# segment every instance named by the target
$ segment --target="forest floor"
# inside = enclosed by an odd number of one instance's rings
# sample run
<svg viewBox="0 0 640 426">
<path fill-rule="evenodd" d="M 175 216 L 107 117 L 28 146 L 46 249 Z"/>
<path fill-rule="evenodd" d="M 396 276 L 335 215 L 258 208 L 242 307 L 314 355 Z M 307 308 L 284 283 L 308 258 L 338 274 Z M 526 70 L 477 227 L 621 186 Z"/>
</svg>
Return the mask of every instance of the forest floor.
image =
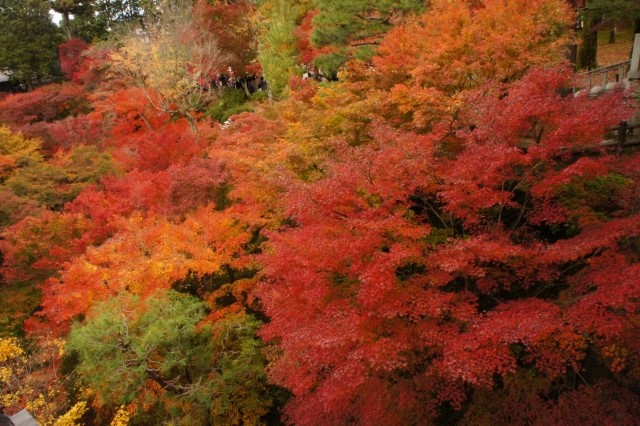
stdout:
<svg viewBox="0 0 640 426">
<path fill-rule="evenodd" d="M 634 36 L 633 27 L 623 27 L 618 29 L 615 43 L 609 43 L 609 31 L 602 31 L 598 33 L 597 63 L 598 67 L 602 67 L 626 61 L 630 59 Z"/>
</svg>

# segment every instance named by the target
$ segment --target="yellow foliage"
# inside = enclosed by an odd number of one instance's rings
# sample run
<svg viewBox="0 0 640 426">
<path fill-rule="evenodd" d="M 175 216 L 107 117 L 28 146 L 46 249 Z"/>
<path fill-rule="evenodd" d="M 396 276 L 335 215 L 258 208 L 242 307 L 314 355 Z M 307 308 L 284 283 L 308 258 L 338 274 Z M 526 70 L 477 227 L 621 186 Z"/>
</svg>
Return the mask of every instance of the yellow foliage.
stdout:
<svg viewBox="0 0 640 426">
<path fill-rule="evenodd" d="M 15 167 L 20 160 L 29 157 L 40 160 L 41 156 L 39 152 L 41 142 L 36 139 L 25 139 L 21 134 L 12 132 L 8 127 L 0 126 L 0 177 Z"/>
<path fill-rule="evenodd" d="M 56 419 L 54 426 L 72 426 L 81 425 L 78 422 L 87 410 L 87 405 L 86 401 L 80 401 L 73 406 L 68 412 L 61 416 Z"/>
<path fill-rule="evenodd" d="M 58 350 L 58 354 L 61 358 L 64 354 L 64 348 L 66 343 L 65 340 L 58 338 L 59 339 L 55 339 L 52 343 Z"/>
<path fill-rule="evenodd" d="M 8 338 L 0 338 L 0 388 L 1 392 L 0 403 L 2 406 L 9 407 L 13 406 L 19 402 L 21 394 L 17 391 L 20 389 L 20 382 L 19 378 L 24 372 L 25 362 L 24 355 L 24 351 L 21 347 L 18 340 L 13 336 Z"/>
<path fill-rule="evenodd" d="M 64 396 L 59 387 L 60 383 L 56 374 L 54 365 L 60 350 L 61 340 L 41 340 L 37 348 L 33 347 L 27 352 L 22 346 L 20 340 L 14 337 L 0 338 L 0 404 L 11 411 L 18 411 L 23 408 L 28 409 L 41 425 L 52 425 L 56 420 L 56 416 L 65 405 Z"/>
<path fill-rule="evenodd" d="M 4 363 L 8 360 L 16 358 L 24 354 L 24 350 L 20 346 L 17 339 L 14 337 L 10 337 L 8 338 L 0 338 L 0 362 Z"/>
<path fill-rule="evenodd" d="M 111 423 L 110 422 L 110 426 L 125 426 L 129 424 L 130 416 L 130 414 L 124 405 L 123 404 L 118 410 Z"/>
<path fill-rule="evenodd" d="M 28 401 L 25 408 L 31 412 L 38 420 L 42 425 L 50 425 L 54 424 L 55 418 L 53 414 L 56 411 L 57 405 L 51 401 L 55 394 L 47 392 L 47 396 L 40 394 L 34 398 Z"/>
</svg>

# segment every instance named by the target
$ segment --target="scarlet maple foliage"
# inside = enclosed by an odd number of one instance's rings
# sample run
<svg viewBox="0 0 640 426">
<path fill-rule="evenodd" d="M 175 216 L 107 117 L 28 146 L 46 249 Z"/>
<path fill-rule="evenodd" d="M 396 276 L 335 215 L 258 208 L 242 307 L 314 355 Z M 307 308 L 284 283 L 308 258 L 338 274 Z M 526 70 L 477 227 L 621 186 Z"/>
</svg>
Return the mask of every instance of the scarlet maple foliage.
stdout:
<svg viewBox="0 0 640 426">
<path fill-rule="evenodd" d="M 91 225 L 82 215 L 72 214 L 60 214 L 47 211 L 38 216 L 30 216 L 3 231 L 0 241 L 0 248 L 4 257 L 1 271 L 5 282 L 9 283 L 31 279 L 43 279 L 53 274 L 74 256 L 83 253 L 88 244 L 84 235 L 91 229 Z"/>
<path fill-rule="evenodd" d="M 535 70 L 508 86 L 498 85 L 467 93 L 472 100 L 460 106 L 462 127 L 452 135 L 449 128 L 424 136 L 392 130 L 381 123 L 374 124 L 370 142 L 359 148 L 337 143 L 327 177 L 314 183 L 291 185 L 287 200 L 293 226 L 269 235 L 271 249 L 261 257 L 267 282 L 257 292 L 271 320 L 261 331 L 266 340 L 276 339 L 283 352 L 270 368 L 272 380 L 292 390 L 295 396 L 286 409 L 290 420 L 297 424 L 343 424 L 354 418 L 363 423 L 407 424 L 444 419 L 443 403 L 458 410 L 475 403 L 473 389 L 488 389 L 525 369 L 554 382 L 585 370 L 592 350 L 604 358 L 610 373 L 637 371 L 637 346 L 630 336 L 637 331 L 638 290 L 634 262 L 637 256 L 626 245 L 638 238 L 640 219 L 628 200 L 633 197 L 634 175 L 621 172 L 605 152 L 580 161 L 574 153 L 597 144 L 606 129 L 629 114 L 617 93 L 597 99 L 560 97 L 566 70 Z M 574 216 L 584 217 L 585 210 L 593 212 L 589 221 L 574 223 Z M 567 193 L 567 185 L 580 185 L 582 192 Z M 547 395 L 559 391 L 550 385 Z M 629 382 L 639 383 L 635 372 Z M 610 116 L 596 112 L 610 110 Z"/>
<path fill-rule="evenodd" d="M 312 10 L 307 13 L 295 30 L 295 34 L 298 40 L 297 45 L 298 50 L 300 53 L 300 61 L 304 64 L 308 66 L 312 63 L 314 59 L 320 55 L 329 54 L 336 50 L 335 47 L 327 46 L 318 47 L 313 44 L 311 39 L 313 31 L 313 26 L 312 22 L 314 17 L 318 14 L 318 10 Z"/>
<path fill-rule="evenodd" d="M 27 124 L 42 121 L 54 121 L 69 116 L 73 116 L 89 111 L 89 105 L 82 87 L 66 83 L 67 84 L 53 84 L 41 87 L 28 93 L 11 95 L 3 99 L 0 103 L 0 122 L 4 124 L 19 128 Z"/>
<path fill-rule="evenodd" d="M 94 376 L 96 357 L 84 356 L 82 374 L 101 391 L 91 405 L 99 422 L 114 418 L 115 408 L 103 398 L 132 402 L 118 411 L 144 423 L 161 405 L 167 414 L 184 413 L 186 422 L 256 423 L 265 419 L 271 401 L 255 332 L 260 323 L 250 314 L 259 310 L 269 318 L 261 331 L 271 383 L 293 392 L 284 412 L 286 422 L 302 425 L 385 424 L 631 424 L 640 414 L 640 284 L 639 154 L 632 148 L 610 150 L 599 145 L 608 129 L 631 116 L 630 99 L 618 90 L 596 98 L 568 95 L 576 82 L 562 60 L 561 44 L 566 43 L 567 6 L 561 0 L 433 0 L 423 16 L 399 19 L 371 62 L 352 61 L 339 73 L 340 82 L 323 83 L 291 77 L 289 99 L 279 103 L 250 101 L 255 112 L 235 115 L 222 127 L 189 110 L 190 122 L 156 110 L 143 90 L 109 72 L 109 49 L 93 48 L 63 64 L 75 84 L 52 85 L 0 100 L 0 119 L 45 145 L 8 133 L 0 162 L 0 217 L 3 284 L 36 283 L 42 294 L 41 308 L 24 326 L 31 336 L 65 335 L 71 326 L 91 333 L 68 347 L 126 358 L 125 370 L 117 363 Z M 200 23 L 232 57 L 233 73 L 253 73 L 253 2 L 198 2 Z M 162 339 L 167 329 L 149 315 L 173 322 L 166 305 L 186 296 L 161 296 L 171 289 L 197 296 L 198 317 L 192 336 L 172 328 L 177 349 Z M 193 335 L 202 351 L 201 376 L 153 369 L 161 359 L 192 351 Z M 301 19 L 295 35 L 304 63 L 323 52 L 310 44 L 314 12 L 301 16 L 312 6 L 307 1 L 290 3 Z M 141 361 L 151 366 L 134 379 L 138 395 L 130 396 L 113 382 L 118 373 L 129 378 Z M 156 332 L 163 351 L 132 351 L 148 328 Z M 120 342 L 126 328 L 126 339 L 138 339 L 111 352 L 110 343 Z M 288 52 L 296 42 L 288 32 L 280 49 Z M 213 361 L 212 342 L 229 355 Z M 261 383 L 255 387 L 243 372 L 245 365 Z M 214 375 L 222 395 L 208 389 Z M 265 33 L 283 37 L 264 24 Z M 211 324 L 214 334 L 199 333 Z"/>
<path fill-rule="evenodd" d="M 84 115 L 80 115 L 50 122 L 41 121 L 24 127 L 22 131 L 25 136 L 42 140 L 43 144 L 43 151 L 49 154 L 53 154 L 59 149 L 69 150 L 75 145 L 99 145 L 108 134 L 110 129 L 109 122 L 103 122 L 98 115 L 91 113 Z"/>
<path fill-rule="evenodd" d="M 63 73 L 68 80 L 72 80 L 77 71 L 78 71 L 79 65 L 82 59 L 81 56 L 83 52 L 89 48 L 89 44 L 79 38 L 73 38 L 59 45 L 58 49 L 58 53 L 60 60 L 60 66 Z"/>
<path fill-rule="evenodd" d="M 160 113 L 151 106 L 140 88 L 132 87 L 128 87 L 115 90 L 98 91 L 92 94 L 90 98 L 94 109 L 95 118 L 111 123 L 111 134 L 114 139 L 125 138 L 130 135 L 150 131 L 159 127 L 168 121 L 168 115 Z"/>
<path fill-rule="evenodd" d="M 251 22 L 251 17 L 256 8 L 252 2 L 245 0 L 231 2 L 219 1 L 198 1 L 196 14 L 201 21 L 199 26 L 206 28 L 214 36 L 222 50 L 230 56 L 227 66 L 235 76 L 242 77 L 251 74 L 251 66 L 257 56 L 257 48 L 254 36 L 254 28 Z"/>
<path fill-rule="evenodd" d="M 173 164 L 186 164 L 195 156 L 202 153 L 207 143 L 205 138 L 190 131 L 188 122 L 184 119 L 166 124 L 153 132 L 148 130 L 135 133 L 129 133 L 117 139 L 112 139 L 106 143 L 114 146 L 118 149 L 114 153 L 114 157 L 127 169 L 135 169 L 157 171 L 164 170 Z M 114 129 L 114 132 L 122 129 Z"/>
<path fill-rule="evenodd" d="M 91 48 L 84 51 L 79 61 L 72 77 L 72 81 L 77 84 L 84 85 L 86 89 L 93 90 L 101 86 L 103 89 L 107 89 L 114 91 L 118 88 L 122 88 L 127 83 L 120 80 L 116 81 L 113 76 L 108 74 L 108 62 L 113 52 L 113 47 L 93 46 Z"/>
<path fill-rule="evenodd" d="M 171 121 L 169 116 L 154 109 L 139 88 L 131 87 L 113 92 L 97 93 L 91 97 L 94 110 L 87 118 L 87 122 L 92 124 L 97 137 L 101 138 L 104 146 L 112 149 L 113 155 L 126 170 L 136 169 L 157 171 L 166 169 L 173 163 L 187 164 L 194 155 L 202 154 L 210 139 L 216 131 L 206 124 L 200 126 L 201 131 L 197 133 L 192 131 L 191 127 L 186 119 Z M 60 127 L 64 123 L 55 123 Z"/>
</svg>

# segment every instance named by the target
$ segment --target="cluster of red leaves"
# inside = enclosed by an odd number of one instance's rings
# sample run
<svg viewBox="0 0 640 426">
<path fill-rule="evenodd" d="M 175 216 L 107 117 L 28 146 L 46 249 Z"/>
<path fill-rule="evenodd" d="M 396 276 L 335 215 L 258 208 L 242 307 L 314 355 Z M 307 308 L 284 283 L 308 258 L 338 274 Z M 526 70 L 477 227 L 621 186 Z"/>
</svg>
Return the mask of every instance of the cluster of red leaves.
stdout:
<svg viewBox="0 0 640 426">
<path fill-rule="evenodd" d="M 129 292 L 146 297 L 159 289 L 167 289 L 186 277 L 202 277 L 228 271 L 248 271 L 255 268 L 248 252 L 255 230 L 266 225 L 276 212 L 266 210 L 278 185 L 267 176 L 281 159 L 277 134 L 284 130 L 281 124 L 250 114 L 238 117 L 233 127 L 221 133 L 207 156 L 206 145 L 219 132 L 203 121 L 198 132 L 193 134 L 185 120 L 162 122 L 162 117 L 155 116 L 151 122 L 147 119 L 145 105 L 135 100 L 110 110 L 106 100 L 98 100 L 99 110 L 90 116 L 108 116 L 112 125 L 102 144 L 110 148 L 126 172 L 123 176 L 106 176 L 98 184 L 86 188 L 58 214 L 53 212 L 21 222 L 5 231 L 8 237 L 2 250 L 7 253 L 4 268 L 7 281 L 34 278 L 42 280 L 43 308 L 36 317 L 26 323 L 27 330 L 38 335 L 50 330 L 59 335 L 67 331 L 70 323 L 94 304 L 121 292 Z M 217 297 L 229 293 L 239 302 L 212 311 L 212 319 L 221 317 L 225 312 L 241 310 L 254 281 L 242 278 L 232 286 L 228 285 L 213 293 L 203 295 L 215 307 Z M 26 270 L 33 272 L 28 278 L 19 274 Z M 131 121 L 145 125 L 132 128 Z M 125 128 L 134 129 L 127 136 Z"/>
<path fill-rule="evenodd" d="M 217 213 L 211 208 L 205 207 L 194 212 L 183 221 L 169 219 L 160 215 L 151 214 L 146 217 L 140 214 L 134 214 L 126 218 L 121 218 L 117 226 L 118 232 L 100 246 L 89 248 L 63 268 L 59 277 L 49 279 L 42 287 L 43 295 L 43 310 L 37 314 L 49 320 L 43 324 L 34 319 L 27 324 L 28 331 L 36 331 L 42 328 L 64 331 L 77 316 L 85 313 L 93 304 L 123 292 L 148 296 L 160 289 L 170 289 L 173 283 L 185 277 L 191 272 L 202 274 L 215 273 L 225 265 L 239 269 L 247 267 L 247 258 L 239 256 L 243 246 L 252 237 L 236 221 L 221 213 Z"/>
<path fill-rule="evenodd" d="M 289 422 L 302 425 L 383 424 L 418 424 L 455 419 L 466 423 L 569 424 L 632 420 L 640 410 L 636 390 L 640 382 L 640 284 L 639 154 L 614 156 L 597 145 L 605 131 L 630 115 L 621 92 L 596 98 L 561 96 L 571 84 L 570 71 L 555 66 L 562 38 L 549 35 L 564 28 L 564 9 L 553 0 L 452 2 L 435 0 L 427 13 L 390 32 L 371 68 L 359 63 L 346 70 L 347 81 L 324 89 L 313 82 L 291 79 L 292 96 L 282 114 L 265 105 L 260 113 L 241 113 L 224 129 L 201 120 L 196 133 L 185 119 L 174 120 L 152 108 L 141 89 L 101 80 L 106 52 L 95 51 L 78 61 L 80 45 L 69 43 L 68 73 L 78 85 L 58 85 L 3 99 L 0 119 L 43 139 L 52 150 L 75 143 L 94 144 L 114 154 L 121 172 L 86 188 L 60 212 L 44 211 L 0 191 L 0 198 L 16 205 L 15 224 L 3 232 L 4 280 L 40 280 L 43 309 L 25 325 L 30 333 L 62 335 L 95 304 L 123 292 L 145 297 L 193 279 L 199 283 L 194 291 L 209 302 L 211 322 L 237 311 L 255 296 L 270 319 L 260 334 L 271 345 L 270 380 L 294 392 L 285 412 Z M 234 68 L 245 70 L 253 55 L 246 13 L 254 8 L 250 2 L 200 4 L 213 32 L 234 56 Z M 304 62 L 318 54 L 309 43 L 313 13 L 305 17 L 297 33 Z M 262 281 L 253 295 L 253 272 L 263 266 Z M 233 302 L 220 307 L 217 300 L 223 295 Z M 593 387 L 568 384 L 577 378 Z M 600 380 L 613 377 L 615 386 Z"/>
<path fill-rule="evenodd" d="M 82 87 L 72 84 L 64 83 L 44 86 L 27 93 L 10 95 L 0 102 L 0 122 L 19 128 L 28 124 L 43 121 L 54 121 L 65 117 L 77 115 L 88 111 L 89 105 Z"/>
<path fill-rule="evenodd" d="M 255 8 L 254 2 L 246 0 L 232 2 L 218 1 L 213 2 L 207 1 L 201 1 L 197 2 L 198 11 L 197 16 L 201 19 L 200 28 L 206 28 L 215 38 L 221 49 L 228 55 L 228 67 L 236 76 L 253 75 L 259 75 L 261 68 L 255 61 L 257 54 L 257 48 L 254 36 L 254 29 L 250 21 Z"/>
<path fill-rule="evenodd" d="M 3 232 L 0 247 L 4 255 L 2 271 L 4 281 L 9 282 L 46 277 L 52 274 L 65 262 L 74 255 L 83 252 L 87 245 L 85 234 L 91 226 L 83 216 L 76 214 L 60 214 L 47 211 L 38 216 L 29 216 Z"/>
<path fill-rule="evenodd" d="M 460 108 L 459 122 L 467 124 L 452 136 L 447 129 L 424 136 L 392 130 L 381 123 L 373 124 L 372 141 L 358 148 L 336 142 L 326 177 L 314 183 L 290 183 L 286 200 L 293 225 L 269 234 L 270 250 L 261 257 L 266 281 L 257 292 L 271 321 L 262 330 L 263 339 L 277 341 L 283 353 L 270 367 L 270 378 L 295 393 L 285 412 L 295 424 L 344 424 L 353 418 L 393 424 L 435 421 L 444 402 L 458 409 L 469 395 L 468 388 L 494 388 L 497 378 L 506 379 L 525 368 L 551 380 L 560 380 L 572 371 L 582 371 L 588 350 L 601 354 L 612 372 L 637 370 L 636 343 L 638 302 L 637 255 L 626 245 L 637 244 L 640 217 L 633 208 L 635 171 L 631 172 L 631 158 L 614 160 L 603 152 L 575 161 L 575 153 L 598 143 L 605 130 L 629 115 L 619 92 L 596 99 L 565 97 L 558 95 L 567 82 L 565 69 L 535 70 L 511 85 L 490 85 L 465 94 L 471 99 Z M 626 198 L 611 210 L 599 211 L 597 196 L 580 200 L 582 206 L 598 210 L 599 216 L 565 237 L 549 229 L 551 223 L 568 224 L 570 216 L 556 213 L 573 207 L 559 196 L 565 184 L 581 179 L 591 182 L 615 172 L 625 176 L 606 196 Z"/>
<path fill-rule="evenodd" d="M 295 35 L 297 39 L 297 49 L 300 55 L 300 62 L 308 67 L 313 61 L 317 57 L 324 54 L 329 54 L 336 49 L 332 46 L 328 46 L 318 47 L 313 44 L 311 38 L 313 31 L 313 18 L 317 15 L 318 11 L 316 10 L 310 10 L 303 18 L 300 23 L 295 29 Z"/>
<path fill-rule="evenodd" d="M 43 151 L 49 153 L 55 153 L 58 149 L 69 150 L 72 146 L 83 145 L 98 145 L 109 134 L 109 125 L 101 120 L 94 114 L 89 114 L 85 115 L 80 115 L 50 122 L 41 121 L 30 125 L 23 128 L 23 134 L 27 137 L 41 139 Z"/>
<path fill-rule="evenodd" d="M 76 198 L 53 211 L 3 190 L 0 199 L 15 208 L 6 208 L 12 215 L 3 219 L 10 224 L 0 236 L 2 255 L 2 284 L 21 286 L 25 279 L 36 283 L 42 295 L 40 310 L 23 326 L 32 338 L 64 336 L 73 322 L 84 317 L 92 306 L 118 294 L 131 293 L 144 298 L 172 288 L 199 294 L 212 310 L 206 321 L 224 320 L 226 315 L 243 316 L 254 284 L 257 267 L 252 256 L 262 240 L 258 232 L 277 218 L 280 211 L 273 204 L 280 184 L 273 176 L 286 157 L 279 137 L 287 127 L 285 123 L 255 114 L 243 114 L 230 128 L 222 130 L 218 123 L 201 120 L 195 124 L 160 113 L 151 106 L 142 90 L 109 79 L 106 69 L 107 52 L 93 49 L 81 55 L 82 45 L 70 42 L 61 47 L 67 77 L 73 76 L 73 83 L 46 86 L 26 94 L 10 96 L 3 100 L 0 120 L 21 129 L 26 136 L 43 139 L 44 162 L 64 168 L 63 159 L 80 146 L 97 154 L 112 157 L 117 164 L 109 176 L 94 179 Z M 219 31 L 231 28 L 238 31 L 225 39 L 226 47 L 237 49 L 238 63 L 250 61 L 255 53 L 251 48 L 248 22 L 251 2 L 228 4 L 220 2 L 209 11 L 220 19 L 212 25 Z M 60 183 L 62 187 L 72 186 L 74 174 Z M 50 176 L 37 176 L 37 183 L 49 184 Z"/>
<path fill-rule="evenodd" d="M 89 48 L 89 44 L 78 38 L 72 38 L 58 46 L 58 53 L 60 60 L 60 66 L 64 75 L 68 80 L 72 80 L 79 68 L 80 63 L 82 60 L 82 53 Z"/>
</svg>

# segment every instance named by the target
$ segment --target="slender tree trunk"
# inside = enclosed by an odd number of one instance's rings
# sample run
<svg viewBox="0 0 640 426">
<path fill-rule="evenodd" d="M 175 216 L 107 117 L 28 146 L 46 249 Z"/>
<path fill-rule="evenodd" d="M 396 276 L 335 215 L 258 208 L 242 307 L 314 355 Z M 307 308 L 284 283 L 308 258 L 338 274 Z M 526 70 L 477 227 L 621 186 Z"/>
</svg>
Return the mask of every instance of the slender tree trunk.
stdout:
<svg viewBox="0 0 640 426">
<path fill-rule="evenodd" d="M 196 120 L 189 112 L 185 112 L 185 117 L 187 120 L 189 124 L 190 128 L 194 133 L 198 133 L 197 125 Z"/>
<path fill-rule="evenodd" d="M 243 82 L 242 85 L 246 95 L 248 96 L 246 97 L 251 97 L 251 94 L 248 88 L 248 81 L 246 77 L 245 77 Z"/>
<path fill-rule="evenodd" d="M 71 29 L 70 20 L 70 16 L 69 12 L 65 12 L 62 14 L 63 22 L 66 31 L 68 40 L 69 40 L 73 37 Z"/>
<path fill-rule="evenodd" d="M 617 26 L 616 28 L 615 24 L 610 30 L 609 35 L 609 43 L 611 44 L 616 43 Z"/>
<path fill-rule="evenodd" d="M 590 31 L 594 24 L 594 23 L 591 19 L 587 19 L 584 26 L 582 36 L 582 43 L 578 55 L 578 69 L 592 69 L 596 67 L 597 45 L 597 32 L 592 32 Z"/>
</svg>

